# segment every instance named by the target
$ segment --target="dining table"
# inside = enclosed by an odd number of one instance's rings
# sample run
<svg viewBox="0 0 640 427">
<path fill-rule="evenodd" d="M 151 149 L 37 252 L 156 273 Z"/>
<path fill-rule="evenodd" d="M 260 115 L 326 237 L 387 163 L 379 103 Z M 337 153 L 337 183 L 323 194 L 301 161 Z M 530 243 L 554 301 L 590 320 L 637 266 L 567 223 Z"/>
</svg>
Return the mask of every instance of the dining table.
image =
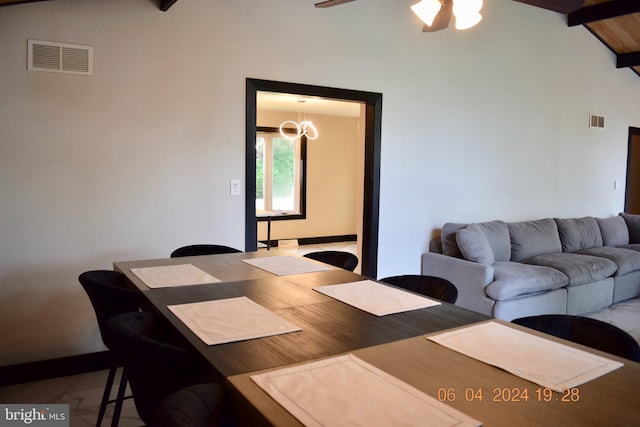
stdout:
<svg viewBox="0 0 640 427">
<path fill-rule="evenodd" d="M 640 383 L 640 364 L 553 337 L 444 302 L 378 316 L 340 299 L 323 290 L 356 284 L 379 285 L 374 279 L 304 258 L 311 270 L 273 271 L 260 266 L 263 261 L 298 261 L 303 259 L 278 250 L 240 253 L 113 262 L 114 269 L 124 274 L 132 287 L 140 292 L 147 308 L 154 310 L 175 329 L 217 378 L 223 379 L 233 400 L 240 424 L 250 426 L 282 426 L 323 425 L 303 418 L 296 409 L 286 405 L 259 383 L 271 381 L 281 373 L 298 372 L 339 361 L 365 367 L 364 372 L 386 380 L 435 407 L 458 414 L 466 423 L 437 425 L 485 425 L 489 426 L 548 425 L 640 425 L 640 410 L 637 404 L 637 390 Z M 490 325 L 534 339 L 541 338 L 609 364 L 611 370 L 576 386 L 554 390 L 436 341 L 435 336 Z M 208 316 L 214 308 L 205 305 L 230 302 L 254 304 L 293 328 L 270 335 L 210 343 L 186 321 L 177 308 L 202 305 L 198 313 Z M 162 283 L 161 276 L 174 270 L 186 275 L 196 270 L 195 282 Z M 423 425 L 433 425 L 426 419 Z"/>
</svg>

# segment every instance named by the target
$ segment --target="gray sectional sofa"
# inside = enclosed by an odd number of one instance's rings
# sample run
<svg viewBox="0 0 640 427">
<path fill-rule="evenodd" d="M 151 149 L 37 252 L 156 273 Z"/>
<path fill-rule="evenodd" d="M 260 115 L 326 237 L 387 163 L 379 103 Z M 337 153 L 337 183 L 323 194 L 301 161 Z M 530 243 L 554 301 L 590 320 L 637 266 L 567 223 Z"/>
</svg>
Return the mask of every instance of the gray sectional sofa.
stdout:
<svg viewBox="0 0 640 427">
<path fill-rule="evenodd" d="M 548 218 L 531 221 L 507 223 L 499 220 L 472 224 L 447 223 L 442 227 L 441 237 L 430 242 L 429 252 L 422 255 L 422 274 L 436 276 L 450 280 L 459 290 L 457 305 L 505 320 L 540 314 L 581 314 L 608 307 L 613 303 L 640 296 L 640 216 L 622 213 L 618 216 L 606 218 L 589 217 L 568 219 Z"/>
</svg>

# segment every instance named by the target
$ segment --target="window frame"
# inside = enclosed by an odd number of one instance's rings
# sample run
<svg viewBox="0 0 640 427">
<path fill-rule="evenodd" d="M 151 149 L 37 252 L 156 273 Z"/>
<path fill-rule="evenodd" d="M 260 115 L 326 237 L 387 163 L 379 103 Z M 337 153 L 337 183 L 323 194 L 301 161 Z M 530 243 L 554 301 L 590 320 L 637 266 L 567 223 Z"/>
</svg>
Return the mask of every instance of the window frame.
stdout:
<svg viewBox="0 0 640 427">
<path fill-rule="evenodd" d="M 269 217 L 256 215 L 256 220 L 259 222 L 286 220 L 295 220 L 306 219 L 306 205 L 307 183 L 307 137 L 303 135 L 300 138 L 300 213 L 284 214 L 279 213 Z M 278 133 L 280 132 L 279 128 L 272 127 L 256 126 L 256 140 L 259 133 Z M 295 129 L 284 129 L 290 131 L 295 133 Z M 254 203 L 254 210 L 255 208 L 255 201 Z"/>
</svg>

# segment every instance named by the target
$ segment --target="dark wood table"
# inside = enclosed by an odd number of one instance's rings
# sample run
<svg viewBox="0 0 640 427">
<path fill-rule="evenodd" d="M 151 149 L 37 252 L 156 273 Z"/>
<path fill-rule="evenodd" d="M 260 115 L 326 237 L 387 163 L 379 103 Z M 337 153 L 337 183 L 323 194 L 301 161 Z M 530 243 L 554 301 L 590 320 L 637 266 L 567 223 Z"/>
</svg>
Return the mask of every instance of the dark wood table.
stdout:
<svg viewBox="0 0 640 427">
<path fill-rule="evenodd" d="M 270 251 L 115 263 L 113 268 L 124 273 L 133 285 L 142 292 L 146 301 L 170 323 L 202 357 L 204 362 L 217 374 L 225 378 L 245 425 L 300 426 L 299 422 L 258 387 L 249 377 L 255 373 L 333 356 L 350 353 L 481 421 L 487 426 L 537 425 L 596 426 L 621 426 L 640 425 L 640 408 L 637 404 L 638 387 L 640 383 L 640 364 L 593 350 L 586 350 L 625 362 L 624 367 L 577 387 L 578 398 L 554 393 L 549 401 L 536 384 L 426 340 L 424 335 L 487 320 L 486 316 L 449 304 L 380 317 L 362 311 L 312 290 L 315 286 L 352 282 L 367 278 L 342 269 L 280 277 L 242 262 L 242 259 L 278 255 L 278 251 Z M 167 305 L 213 300 L 245 296 L 304 329 L 299 332 L 263 338 L 211 346 L 206 345 L 167 309 Z M 222 283 L 155 289 L 150 289 L 131 272 L 131 268 L 169 265 L 189 263 L 220 279 Z M 526 401 L 514 397 L 526 389 L 530 398 Z M 535 334 L 541 333 L 511 325 Z"/>
<path fill-rule="evenodd" d="M 366 277 L 338 268 L 327 271 L 285 276 L 277 276 L 243 262 L 242 259 L 278 255 L 278 251 L 270 251 L 152 260 L 113 263 L 114 268 L 124 273 L 135 287 L 140 290 L 149 304 L 162 315 L 219 374 L 225 377 L 302 362 L 439 331 L 488 319 L 487 316 L 449 304 L 380 317 L 365 312 L 312 290 L 317 286 L 344 283 L 367 279 Z M 303 331 L 257 339 L 210 346 L 205 344 L 168 309 L 168 305 L 232 298 L 245 296 L 300 327 Z M 222 281 L 218 283 L 157 289 L 150 289 L 129 269 L 134 268 L 190 263 Z"/>
<path fill-rule="evenodd" d="M 484 426 L 603 426 L 640 426 L 640 407 L 638 403 L 638 387 L 640 383 L 640 364 L 558 339 L 515 325 L 510 326 L 625 363 L 623 367 L 563 393 L 545 391 L 543 387 L 502 370 L 451 350 L 420 336 L 355 350 L 352 354 L 445 403 L 482 422 Z M 255 384 L 250 377 L 252 373 L 229 377 L 228 382 L 235 398 L 242 406 L 243 425 L 255 426 L 301 426 L 300 422 Z"/>
</svg>

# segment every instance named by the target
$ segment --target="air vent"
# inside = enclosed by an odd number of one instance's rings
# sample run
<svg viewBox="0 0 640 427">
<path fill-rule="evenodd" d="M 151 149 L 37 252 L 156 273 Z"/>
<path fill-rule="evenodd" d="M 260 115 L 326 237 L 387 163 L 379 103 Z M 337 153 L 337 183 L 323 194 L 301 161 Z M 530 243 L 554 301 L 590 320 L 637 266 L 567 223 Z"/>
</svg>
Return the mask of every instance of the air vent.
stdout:
<svg viewBox="0 0 640 427">
<path fill-rule="evenodd" d="M 93 75 L 93 47 L 89 46 L 33 40 L 28 40 L 28 70 L 54 72 L 61 73 L 85 75 Z"/>
<path fill-rule="evenodd" d="M 590 114 L 590 118 L 589 125 L 590 128 L 604 128 L 604 116 L 592 114 Z"/>
</svg>

